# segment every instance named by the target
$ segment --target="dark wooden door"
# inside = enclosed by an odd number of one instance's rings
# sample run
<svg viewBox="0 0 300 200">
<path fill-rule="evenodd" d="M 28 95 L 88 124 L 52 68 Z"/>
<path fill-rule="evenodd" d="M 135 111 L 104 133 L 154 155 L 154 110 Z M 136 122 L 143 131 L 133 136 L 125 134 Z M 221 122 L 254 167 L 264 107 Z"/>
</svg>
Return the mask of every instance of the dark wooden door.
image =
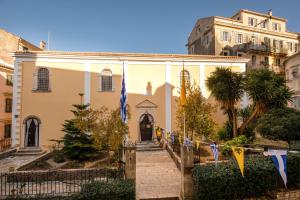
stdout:
<svg viewBox="0 0 300 200">
<path fill-rule="evenodd" d="M 140 129 L 141 137 L 141 141 L 151 141 L 152 139 L 152 137 L 153 127 L 148 115 L 145 115 L 143 119 L 140 123 Z"/>
</svg>

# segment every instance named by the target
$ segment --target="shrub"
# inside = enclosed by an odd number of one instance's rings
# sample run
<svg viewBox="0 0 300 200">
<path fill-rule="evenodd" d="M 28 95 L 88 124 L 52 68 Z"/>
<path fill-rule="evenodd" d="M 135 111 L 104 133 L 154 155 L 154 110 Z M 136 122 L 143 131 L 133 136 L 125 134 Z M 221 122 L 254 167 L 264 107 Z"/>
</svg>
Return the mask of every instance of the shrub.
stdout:
<svg viewBox="0 0 300 200">
<path fill-rule="evenodd" d="M 65 162 L 65 158 L 63 152 L 59 150 L 55 150 L 54 152 L 53 150 L 53 159 L 56 163 L 60 163 Z"/>
<path fill-rule="evenodd" d="M 250 197 L 259 197 L 264 195 L 269 191 L 284 187 L 283 182 L 273 163 L 269 157 L 259 156 L 246 156 L 245 161 L 245 175 L 243 178 L 235 161 L 231 160 L 227 163 L 221 163 L 216 166 L 215 164 L 209 164 L 195 168 L 193 175 L 195 191 L 194 199 L 242 199 Z M 295 154 L 289 153 L 287 161 L 288 187 L 294 186 L 300 182 L 300 154 Z"/>
<path fill-rule="evenodd" d="M 78 199 L 83 200 L 87 199 L 92 200 L 135 200 L 135 185 L 133 181 L 125 180 L 126 181 L 115 180 L 117 181 L 107 182 L 101 182 L 99 181 L 84 185 L 81 191 L 78 196 Z"/>
<path fill-rule="evenodd" d="M 282 140 L 290 142 L 290 141 L 295 140 L 300 140 L 300 112 L 294 109 L 289 108 L 286 108 L 282 109 L 273 109 L 266 113 L 258 120 L 257 131 L 259 131 L 263 137 L 274 140 Z"/>
<path fill-rule="evenodd" d="M 231 137 L 230 136 L 227 131 L 224 127 L 223 127 L 219 129 L 217 134 L 218 136 L 218 140 L 227 140 Z"/>
<path fill-rule="evenodd" d="M 231 140 L 226 142 L 221 148 L 221 150 L 222 154 L 226 156 L 230 155 L 231 151 L 231 147 L 234 146 L 241 146 L 245 144 L 248 144 L 249 143 L 249 139 L 244 135 L 239 135 L 241 136 L 236 137 Z"/>
</svg>

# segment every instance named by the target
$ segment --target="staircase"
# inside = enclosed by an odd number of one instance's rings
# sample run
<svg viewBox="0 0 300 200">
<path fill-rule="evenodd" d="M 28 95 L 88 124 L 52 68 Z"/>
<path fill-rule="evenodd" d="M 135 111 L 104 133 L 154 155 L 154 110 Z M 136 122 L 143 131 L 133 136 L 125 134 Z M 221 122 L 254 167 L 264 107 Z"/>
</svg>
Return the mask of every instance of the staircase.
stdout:
<svg viewBox="0 0 300 200">
<path fill-rule="evenodd" d="M 137 151 L 160 151 L 163 149 L 158 145 L 160 144 L 155 144 L 154 142 L 150 141 L 148 142 L 141 142 L 136 144 L 136 147 Z"/>
<path fill-rule="evenodd" d="M 47 151 L 43 151 L 41 148 L 37 147 L 27 147 L 25 148 L 21 148 L 13 155 L 20 156 L 30 156 L 41 155 L 45 153 Z"/>
</svg>

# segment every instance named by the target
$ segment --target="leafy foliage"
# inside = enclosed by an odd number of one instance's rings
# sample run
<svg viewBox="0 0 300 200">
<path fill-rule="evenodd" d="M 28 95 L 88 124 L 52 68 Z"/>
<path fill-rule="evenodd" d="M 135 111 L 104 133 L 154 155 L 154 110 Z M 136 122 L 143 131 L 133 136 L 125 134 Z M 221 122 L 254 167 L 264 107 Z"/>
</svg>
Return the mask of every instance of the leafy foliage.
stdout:
<svg viewBox="0 0 300 200">
<path fill-rule="evenodd" d="M 99 149 L 106 149 L 109 145 L 109 149 L 114 151 L 118 150 L 123 141 L 124 136 L 129 133 L 128 125 L 125 123 L 123 123 L 120 117 L 120 108 L 110 111 L 105 107 L 102 107 L 99 112 L 101 113 L 98 119 L 98 125 L 96 130 L 92 136 L 93 140 L 93 144 L 94 148 Z M 128 106 L 127 111 L 128 118 L 130 118 L 130 114 Z"/>
<path fill-rule="evenodd" d="M 263 137 L 274 140 L 282 140 L 290 142 L 290 141 L 295 140 L 300 140 L 300 112 L 294 109 L 290 108 L 286 108 L 282 109 L 272 109 L 266 113 L 258 120 L 257 131 L 260 132 Z"/>
<path fill-rule="evenodd" d="M 234 72 L 229 68 L 216 68 L 216 69 L 212 74 L 207 80 L 206 84 L 209 89 L 214 97 L 221 103 L 221 107 L 225 112 L 228 116 L 228 121 L 232 124 L 233 130 L 233 135 L 237 137 L 237 115 L 235 105 L 242 97 L 244 91 L 243 90 L 243 78 L 242 74 Z"/>
<path fill-rule="evenodd" d="M 259 197 L 263 195 L 267 192 L 284 186 L 279 174 L 276 170 L 274 165 L 269 157 L 257 156 L 247 156 L 245 159 L 245 177 L 241 176 L 239 169 L 236 163 L 232 160 L 228 163 L 220 163 L 217 167 L 213 164 L 210 164 L 195 168 L 193 175 L 195 191 L 195 199 L 243 199 L 249 197 Z M 295 185 L 299 181 L 300 173 L 299 169 L 300 163 L 300 156 L 298 155 L 289 154 L 287 159 L 288 181 L 288 185 Z"/>
<path fill-rule="evenodd" d="M 183 133 L 183 128 L 184 114 L 185 112 L 185 116 L 187 135 L 192 139 L 195 135 L 198 136 L 202 135 L 207 136 L 215 132 L 215 123 L 212 117 L 212 113 L 214 112 L 215 108 L 211 104 L 207 103 L 202 95 L 199 87 L 194 84 L 188 84 L 187 93 L 186 104 L 183 106 L 179 104 L 176 115 L 177 123 L 179 128 Z"/>
<path fill-rule="evenodd" d="M 231 140 L 227 141 L 221 148 L 221 151 L 223 155 L 228 156 L 230 155 L 231 151 L 231 147 L 234 146 L 242 146 L 249 143 L 249 139 L 244 135 L 239 135 L 241 136 L 236 137 Z"/>
<path fill-rule="evenodd" d="M 105 182 L 101 182 L 99 181 L 84 185 L 79 195 L 78 196 L 78 200 L 83 200 L 87 199 L 92 200 L 102 200 L 100 199 L 107 200 L 134 200 L 135 198 L 135 184 L 133 181 L 127 180 L 123 181 L 117 180 L 118 181 Z"/>
<path fill-rule="evenodd" d="M 248 125 L 256 120 L 264 113 L 273 108 L 283 108 L 287 106 L 288 101 L 291 101 L 292 91 L 288 87 L 284 78 L 267 69 L 259 69 L 251 70 L 247 75 L 245 82 L 245 91 L 247 92 L 253 103 L 253 111 L 246 121 L 240 126 L 240 132 L 243 133 Z"/>
<path fill-rule="evenodd" d="M 72 159 L 79 160 L 87 160 L 92 158 L 97 155 L 97 151 L 93 148 L 93 144 L 91 136 L 91 131 L 96 125 L 96 117 L 97 113 L 89 108 L 89 105 L 72 105 L 75 109 L 70 111 L 74 114 L 74 118 L 70 120 L 65 120 L 62 131 L 66 133 L 63 138 L 64 144 L 63 151 L 65 155 Z"/>
</svg>

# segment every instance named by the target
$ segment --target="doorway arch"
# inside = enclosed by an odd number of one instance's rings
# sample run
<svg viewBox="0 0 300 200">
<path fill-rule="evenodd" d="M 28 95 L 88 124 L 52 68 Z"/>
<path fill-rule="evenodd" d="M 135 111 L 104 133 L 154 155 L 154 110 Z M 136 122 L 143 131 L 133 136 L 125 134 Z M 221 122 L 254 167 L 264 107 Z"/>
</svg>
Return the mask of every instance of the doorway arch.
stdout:
<svg viewBox="0 0 300 200">
<path fill-rule="evenodd" d="M 40 126 L 41 122 L 40 119 L 34 116 L 30 116 L 26 118 L 23 123 L 24 123 L 25 127 L 25 131 L 24 136 L 25 134 L 24 141 L 24 147 L 38 147 L 39 145 L 39 136 Z"/>
<path fill-rule="evenodd" d="M 152 115 L 148 113 L 143 113 L 145 114 L 142 114 L 139 120 L 140 137 L 141 141 L 152 141 L 153 129 L 154 124 L 154 120 Z"/>
</svg>

